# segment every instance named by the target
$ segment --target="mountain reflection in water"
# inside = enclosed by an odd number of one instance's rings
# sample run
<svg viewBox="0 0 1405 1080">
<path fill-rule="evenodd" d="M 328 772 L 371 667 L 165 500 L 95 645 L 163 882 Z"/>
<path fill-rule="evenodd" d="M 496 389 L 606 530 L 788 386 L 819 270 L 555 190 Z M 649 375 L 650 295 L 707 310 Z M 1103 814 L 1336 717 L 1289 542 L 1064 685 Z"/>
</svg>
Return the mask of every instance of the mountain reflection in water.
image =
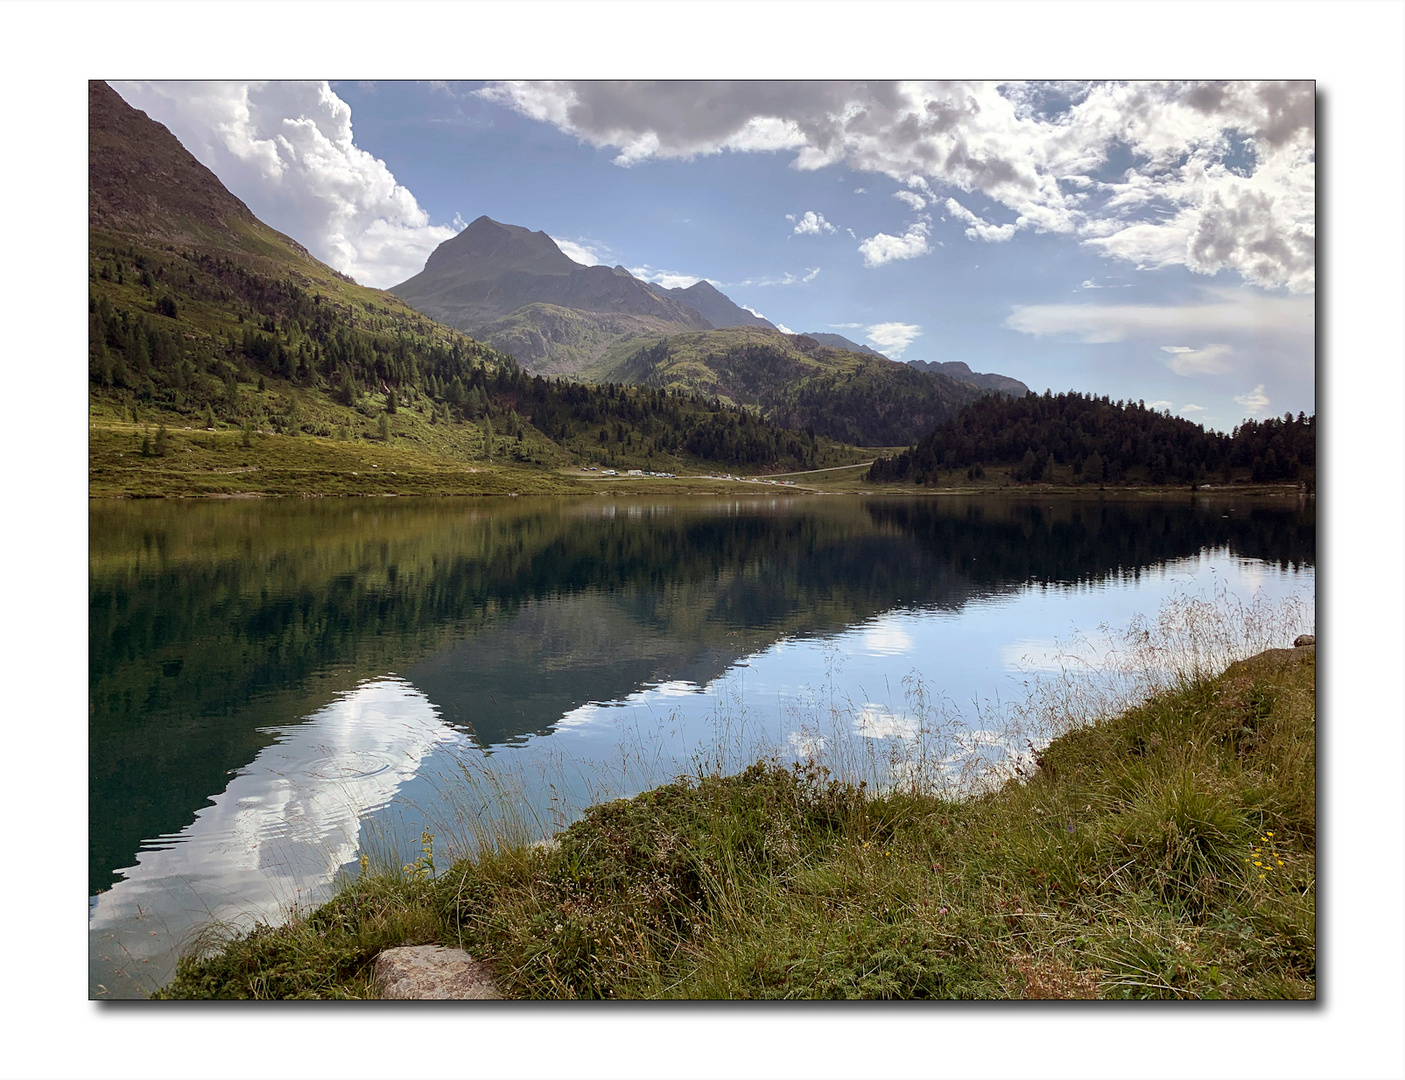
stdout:
<svg viewBox="0 0 1405 1080">
<path fill-rule="evenodd" d="M 1311 504 L 1240 508 L 1231 503 L 973 497 L 948 499 L 552 500 L 348 500 L 93 504 L 90 513 L 90 878 L 95 984 L 123 969 L 167 970 L 170 945 L 210 915 L 276 918 L 288 904 L 316 898 L 365 841 L 363 825 L 394 799 L 427 800 L 425 762 L 447 748 L 521 756 L 534 745 L 561 746 L 598 761 L 618 743 L 624 722 L 663 738 L 674 714 L 695 724 L 669 751 L 687 755 L 700 713 L 719 708 L 718 687 L 748 695 L 747 707 L 769 715 L 807 700 L 827 677 L 825 649 L 842 651 L 842 688 L 856 704 L 855 736 L 874 742 L 903 738 L 911 719 L 890 698 L 914 669 L 943 692 L 991 694 L 983 664 L 1002 670 L 1012 648 L 1048 649 L 1024 622 L 1061 613 L 1085 630 L 1157 599 L 1140 585 L 1215 552 L 1215 565 L 1258 574 L 1277 589 L 1310 582 L 1316 539 Z"/>
</svg>

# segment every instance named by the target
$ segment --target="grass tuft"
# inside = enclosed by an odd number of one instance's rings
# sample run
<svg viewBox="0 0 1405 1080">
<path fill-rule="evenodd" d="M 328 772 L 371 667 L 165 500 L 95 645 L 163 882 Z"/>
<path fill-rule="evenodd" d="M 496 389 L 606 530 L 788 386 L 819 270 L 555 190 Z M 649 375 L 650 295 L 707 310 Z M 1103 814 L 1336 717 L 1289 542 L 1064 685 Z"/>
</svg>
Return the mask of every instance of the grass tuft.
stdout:
<svg viewBox="0 0 1405 1080">
<path fill-rule="evenodd" d="M 735 774 L 686 777 L 627 799 L 596 806 L 547 844 L 530 844 L 521 830 L 500 837 L 431 879 L 417 866 L 363 873 L 328 904 L 279 928 L 261 927 L 182 960 L 166 997 L 352 997 L 373 995 L 369 973 L 375 954 L 385 946 L 434 942 L 462 947 L 491 966 L 506 995 L 528 998 L 1312 998 L 1315 994 L 1315 649 L 1265 652 L 1216 676 L 1183 673 L 1141 704 L 1062 734 L 1040 752 L 1037 771 L 965 797 L 839 781 L 823 765 L 762 761 Z"/>
</svg>

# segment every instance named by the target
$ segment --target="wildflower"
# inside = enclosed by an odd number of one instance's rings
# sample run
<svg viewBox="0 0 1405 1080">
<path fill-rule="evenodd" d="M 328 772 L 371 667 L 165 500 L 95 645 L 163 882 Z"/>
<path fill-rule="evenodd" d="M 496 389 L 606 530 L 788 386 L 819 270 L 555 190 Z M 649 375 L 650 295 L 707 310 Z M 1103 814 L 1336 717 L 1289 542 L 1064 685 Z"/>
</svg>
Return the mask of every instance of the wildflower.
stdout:
<svg viewBox="0 0 1405 1080">
<path fill-rule="evenodd" d="M 945 907 L 941 907 L 938 912 L 939 916 L 943 916 L 948 913 L 948 909 Z"/>
</svg>

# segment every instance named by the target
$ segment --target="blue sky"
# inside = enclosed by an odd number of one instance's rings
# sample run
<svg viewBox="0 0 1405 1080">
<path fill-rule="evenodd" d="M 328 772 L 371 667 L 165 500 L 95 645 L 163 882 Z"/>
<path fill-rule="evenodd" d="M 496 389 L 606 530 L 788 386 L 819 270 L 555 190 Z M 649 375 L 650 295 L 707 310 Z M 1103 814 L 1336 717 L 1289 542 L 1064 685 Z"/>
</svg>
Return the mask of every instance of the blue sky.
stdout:
<svg viewBox="0 0 1405 1080">
<path fill-rule="evenodd" d="M 1037 389 L 1071 389 L 1139 400 L 1226 431 L 1245 418 L 1315 411 L 1315 117 L 1311 83 L 860 84 L 856 83 L 395 83 L 115 83 L 125 99 L 165 124 L 259 216 L 364 283 L 386 288 L 416 273 L 433 248 L 479 214 L 549 233 L 575 259 L 616 264 L 668 286 L 708 278 L 735 300 L 789 330 L 838 332 L 902 360 L 965 361 L 975 370 L 1010 374 Z"/>
</svg>

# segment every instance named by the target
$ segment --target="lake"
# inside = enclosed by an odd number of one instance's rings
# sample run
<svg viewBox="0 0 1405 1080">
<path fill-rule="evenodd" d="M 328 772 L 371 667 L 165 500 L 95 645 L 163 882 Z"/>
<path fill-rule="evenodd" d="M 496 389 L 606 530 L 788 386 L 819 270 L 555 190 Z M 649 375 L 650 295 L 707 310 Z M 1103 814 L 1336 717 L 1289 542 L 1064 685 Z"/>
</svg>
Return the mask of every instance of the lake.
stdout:
<svg viewBox="0 0 1405 1080">
<path fill-rule="evenodd" d="M 330 896 L 338 873 L 355 873 L 360 857 L 411 860 L 428 828 L 441 863 L 498 828 L 545 839 L 594 801 L 631 794 L 688 771 L 741 767 L 761 754 L 820 761 L 874 783 L 1009 774 L 1051 733 L 1020 711 L 1042 680 L 1094 661 L 1133 621 L 1200 596 L 1218 605 L 1297 602 L 1301 629 L 1313 628 L 1315 502 L 1301 499 L 991 497 L 823 497 L 499 499 L 359 499 L 102 502 L 90 503 L 89 736 L 90 993 L 97 997 L 137 997 L 171 977 L 176 951 L 213 918 L 245 925 Z"/>
</svg>

